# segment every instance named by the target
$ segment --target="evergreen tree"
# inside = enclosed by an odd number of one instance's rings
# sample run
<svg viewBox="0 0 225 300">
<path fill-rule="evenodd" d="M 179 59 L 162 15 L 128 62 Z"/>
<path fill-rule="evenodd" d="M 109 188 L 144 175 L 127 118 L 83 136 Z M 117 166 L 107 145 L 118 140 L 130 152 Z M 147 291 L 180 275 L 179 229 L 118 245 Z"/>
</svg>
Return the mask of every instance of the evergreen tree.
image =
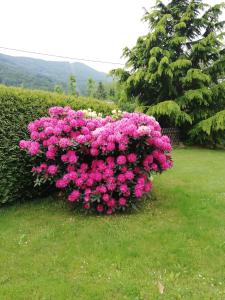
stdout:
<svg viewBox="0 0 225 300">
<path fill-rule="evenodd" d="M 97 88 L 95 97 L 98 99 L 106 99 L 107 95 L 106 91 L 102 82 L 99 82 Z"/>
<path fill-rule="evenodd" d="M 201 0 L 170 0 L 167 5 L 162 1 L 158 1 L 152 11 L 145 13 L 144 20 L 148 23 L 150 31 L 147 35 L 139 38 L 132 49 L 124 48 L 124 55 L 127 59 L 126 69 L 113 70 L 112 73 L 119 78 L 124 87 L 126 98 L 130 100 L 137 100 L 143 105 L 140 109 L 156 116 L 163 126 L 178 125 L 194 140 L 200 142 L 209 141 L 213 143 L 225 142 L 225 83 L 224 79 L 225 71 L 225 50 L 223 39 L 225 22 L 220 20 L 224 4 L 209 6 Z"/>
<path fill-rule="evenodd" d="M 87 81 L 87 96 L 92 97 L 94 96 L 95 88 L 95 82 L 90 76 Z"/>
<path fill-rule="evenodd" d="M 74 75 L 70 75 L 69 78 L 69 87 L 68 85 L 69 94 L 72 95 L 77 96 L 76 85 L 76 79 Z"/>
<path fill-rule="evenodd" d="M 59 93 L 57 94 L 62 94 L 63 92 L 62 86 L 60 85 L 55 85 L 54 88 L 54 92 Z"/>
<path fill-rule="evenodd" d="M 115 90 L 112 86 L 109 90 L 109 95 L 110 99 L 114 99 L 115 95 Z"/>
</svg>

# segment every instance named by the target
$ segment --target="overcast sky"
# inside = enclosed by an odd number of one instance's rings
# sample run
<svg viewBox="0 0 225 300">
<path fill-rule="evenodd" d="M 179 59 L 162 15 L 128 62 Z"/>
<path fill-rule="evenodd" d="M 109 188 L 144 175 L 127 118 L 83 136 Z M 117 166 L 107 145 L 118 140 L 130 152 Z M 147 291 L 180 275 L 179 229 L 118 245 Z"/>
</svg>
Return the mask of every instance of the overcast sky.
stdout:
<svg viewBox="0 0 225 300">
<path fill-rule="evenodd" d="M 1 8 L 0 29 L 1 27 L 0 46 L 65 56 L 123 63 L 124 62 L 121 58 L 122 50 L 125 46 L 132 47 L 135 43 L 138 36 L 143 35 L 147 32 L 147 24 L 142 23 L 141 20 L 144 12 L 143 7 L 149 10 L 154 4 L 156 0 L 17 0 L 0 0 Z M 106 72 L 113 68 L 117 67 L 116 65 L 96 63 L 85 63 L 98 70 Z M 20 56 L 29 56 L 51 60 L 58 60 L 45 57 L 13 52 L 0 49 L 1 53 Z M 222 1 L 208 0 L 207 3 L 217 3 Z"/>
</svg>

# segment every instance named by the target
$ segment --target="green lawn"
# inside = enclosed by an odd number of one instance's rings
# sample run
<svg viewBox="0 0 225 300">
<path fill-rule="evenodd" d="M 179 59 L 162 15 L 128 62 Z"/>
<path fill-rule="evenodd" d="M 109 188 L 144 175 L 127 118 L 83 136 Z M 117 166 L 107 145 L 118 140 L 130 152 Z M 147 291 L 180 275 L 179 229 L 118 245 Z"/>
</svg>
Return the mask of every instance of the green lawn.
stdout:
<svg viewBox="0 0 225 300">
<path fill-rule="evenodd" d="M 225 151 L 219 151 L 196 149 L 180 149 L 173 152 L 175 164 L 173 169 L 154 179 L 153 200 L 143 204 L 139 211 L 131 214 L 107 216 L 86 216 L 79 213 L 74 214 L 67 205 L 50 198 L 22 204 L 11 205 L 0 210 L 0 299 L 47 299 L 92 299 L 116 300 L 125 299 L 133 300 L 148 299 L 186 299 L 190 300 L 225 299 Z"/>
</svg>

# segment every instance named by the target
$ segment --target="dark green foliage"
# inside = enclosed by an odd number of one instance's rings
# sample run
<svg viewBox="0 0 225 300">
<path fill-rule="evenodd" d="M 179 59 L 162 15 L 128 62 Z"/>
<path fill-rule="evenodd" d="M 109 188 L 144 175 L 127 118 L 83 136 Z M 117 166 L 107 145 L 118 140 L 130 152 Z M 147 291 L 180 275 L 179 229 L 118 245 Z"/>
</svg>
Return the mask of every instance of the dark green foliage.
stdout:
<svg viewBox="0 0 225 300">
<path fill-rule="evenodd" d="M 146 111 L 155 115 L 160 121 L 162 126 L 172 126 L 177 125 L 181 127 L 186 137 L 190 136 L 192 141 L 204 143 L 204 138 L 199 139 L 200 132 L 205 132 L 204 136 L 208 136 L 213 142 L 216 131 L 223 140 L 222 130 L 216 128 L 212 131 L 204 131 L 204 124 L 203 120 L 219 118 L 218 112 L 225 108 L 225 49 L 223 39 L 224 33 L 223 29 L 225 22 L 220 20 L 224 5 L 223 3 L 212 6 L 207 5 L 201 0 L 170 0 L 167 5 L 162 1 L 157 1 L 155 6 L 151 12 L 146 12 L 144 19 L 149 25 L 150 31 L 147 35 L 139 38 L 135 46 L 131 49 L 124 49 L 124 55 L 127 59 L 127 68 L 112 71 L 114 76 L 118 77 L 124 88 L 126 101 L 139 101 Z M 193 131 L 192 128 L 199 128 Z"/>
<path fill-rule="evenodd" d="M 95 88 L 95 82 L 90 76 L 87 81 L 87 96 L 92 97 L 94 96 Z"/>
<path fill-rule="evenodd" d="M 27 126 L 29 122 L 47 114 L 48 108 L 52 106 L 66 106 L 68 105 L 75 109 L 86 109 L 90 108 L 105 115 L 110 114 L 116 107 L 101 101 L 89 99 L 81 97 L 80 98 L 39 91 L 33 91 L 20 88 L 9 88 L 4 86 L 0 86 L 0 203 L 10 202 L 21 199 L 27 199 L 32 197 L 43 191 L 39 191 L 38 189 L 33 187 L 33 179 L 31 173 L 31 159 L 20 150 L 18 144 L 21 139 L 28 139 Z"/>
<path fill-rule="evenodd" d="M 63 89 L 61 85 L 55 85 L 54 89 L 54 93 L 55 92 L 59 94 L 63 94 Z"/>
<path fill-rule="evenodd" d="M 70 95 L 77 96 L 76 85 L 76 79 L 74 75 L 70 75 L 69 78 L 68 88 L 69 92 Z"/>
<path fill-rule="evenodd" d="M 153 115 L 158 119 L 160 123 L 164 122 L 164 126 L 169 127 L 172 121 L 175 125 L 179 126 L 179 125 L 184 123 L 185 122 L 192 123 L 192 120 L 190 116 L 186 113 L 182 111 L 181 111 L 180 107 L 176 102 L 167 100 L 169 101 L 163 101 L 158 104 L 149 107 L 146 114 Z"/>
<path fill-rule="evenodd" d="M 190 132 L 190 136 L 195 138 L 199 144 L 207 143 L 210 146 L 215 146 L 220 145 L 225 146 L 225 110 L 224 110 L 217 113 L 211 117 L 198 123 Z"/>
<path fill-rule="evenodd" d="M 94 97 L 98 99 L 107 100 L 117 102 L 117 101 L 120 97 L 121 89 L 120 90 L 120 85 L 118 81 L 104 82 L 98 82 L 94 81 L 91 77 L 89 77 L 86 84 L 86 95 L 90 97 Z"/>
<path fill-rule="evenodd" d="M 105 88 L 102 82 L 99 82 L 96 90 L 95 97 L 98 99 L 106 99 L 107 95 Z"/>
</svg>

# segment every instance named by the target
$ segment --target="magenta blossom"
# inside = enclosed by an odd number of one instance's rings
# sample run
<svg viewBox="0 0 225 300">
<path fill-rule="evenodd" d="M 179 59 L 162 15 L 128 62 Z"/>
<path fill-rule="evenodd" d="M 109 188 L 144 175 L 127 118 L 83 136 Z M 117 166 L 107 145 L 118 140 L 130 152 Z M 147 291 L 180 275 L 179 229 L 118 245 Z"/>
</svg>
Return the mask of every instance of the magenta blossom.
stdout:
<svg viewBox="0 0 225 300">
<path fill-rule="evenodd" d="M 47 170 L 48 174 L 53 175 L 55 175 L 56 174 L 58 170 L 58 166 L 54 165 L 50 165 Z"/>
</svg>

